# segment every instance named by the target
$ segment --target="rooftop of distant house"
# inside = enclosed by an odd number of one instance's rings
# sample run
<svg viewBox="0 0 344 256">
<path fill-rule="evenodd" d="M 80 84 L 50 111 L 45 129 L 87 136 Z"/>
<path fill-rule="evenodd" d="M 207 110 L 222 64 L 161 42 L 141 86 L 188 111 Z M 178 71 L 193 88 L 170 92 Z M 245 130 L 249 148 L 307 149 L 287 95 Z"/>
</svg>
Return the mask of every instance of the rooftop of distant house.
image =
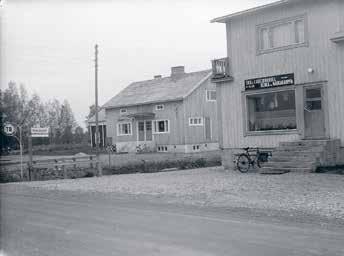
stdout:
<svg viewBox="0 0 344 256">
<path fill-rule="evenodd" d="M 102 106 L 103 109 L 133 106 L 138 105 L 158 103 L 182 100 L 186 97 L 201 84 L 209 78 L 211 74 L 211 70 L 208 70 L 186 73 L 184 66 L 171 67 L 171 75 L 168 77 L 163 77 L 160 75 L 154 76 L 154 79 L 144 81 L 134 82 L 128 86 Z"/>
</svg>

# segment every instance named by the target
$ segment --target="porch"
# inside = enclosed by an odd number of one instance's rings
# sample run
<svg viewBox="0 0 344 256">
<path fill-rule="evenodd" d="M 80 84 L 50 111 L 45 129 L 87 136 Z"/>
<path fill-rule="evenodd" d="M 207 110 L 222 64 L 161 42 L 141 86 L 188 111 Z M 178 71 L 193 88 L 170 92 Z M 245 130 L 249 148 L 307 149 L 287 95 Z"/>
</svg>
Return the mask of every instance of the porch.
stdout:
<svg viewBox="0 0 344 256">
<path fill-rule="evenodd" d="M 128 129 L 127 133 L 128 132 L 131 136 L 124 141 L 120 141 L 116 143 L 117 149 L 120 152 L 137 152 L 141 150 L 147 152 L 156 152 L 156 145 L 154 141 L 153 132 L 153 124 L 155 117 L 155 113 L 151 112 L 138 112 L 134 113 L 123 115 L 118 119 L 118 134 L 121 134 L 121 129 Z M 129 122 L 130 126 L 131 127 L 121 128 L 122 125 L 128 125 Z"/>
</svg>

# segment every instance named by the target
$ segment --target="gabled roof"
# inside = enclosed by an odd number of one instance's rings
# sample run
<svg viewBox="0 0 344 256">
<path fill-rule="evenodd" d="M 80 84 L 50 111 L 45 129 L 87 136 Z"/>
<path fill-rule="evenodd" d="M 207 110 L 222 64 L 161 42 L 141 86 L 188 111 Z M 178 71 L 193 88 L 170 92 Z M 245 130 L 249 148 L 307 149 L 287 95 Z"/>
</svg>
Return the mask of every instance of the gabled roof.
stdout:
<svg viewBox="0 0 344 256">
<path fill-rule="evenodd" d="M 106 120 L 105 113 L 105 109 L 101 108 L 98 113 L 98 121 L 101 122 L 105 122 Z M 88 119 L 87 122 L 90 123 L 95 123 L 95 115 L 94 115 Z"/>
<path fill-rule="evenodd" d="M 166 77 L 132 83 L 102 106 L 102 108 L 112 108 L 132 106 L 153 103 L 159 103 L 180 100 L 184 99 L 186 97 L 202 83 L 212 75 L 210 70 L 179 74 L 174 77 Z"/>
<path fill-rule="evenodd" d="M 280 1 L 273 2 L 269 4 L 264 5 L 252 8 L 242 11 L 234 13 L 220 17 L 212 19 L 211 22 L 214 22 L 225 23 L 230 20 L 237 17 L 254 13 L 260 11 L 265 10 L 270 8 L 275 7 L 281 6 L 285 4 L 288 4 L 301 1 L 302 0 L 278 0 Z"/>
</svg>

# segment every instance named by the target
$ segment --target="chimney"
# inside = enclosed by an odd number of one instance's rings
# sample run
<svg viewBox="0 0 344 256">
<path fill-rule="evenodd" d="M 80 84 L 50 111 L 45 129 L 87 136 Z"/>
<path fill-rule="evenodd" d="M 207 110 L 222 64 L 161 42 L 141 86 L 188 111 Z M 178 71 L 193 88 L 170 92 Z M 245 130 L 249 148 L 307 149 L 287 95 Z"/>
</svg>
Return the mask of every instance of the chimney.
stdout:
<svg viewBox="0 0 344 256">
<path fill-rule="evenodd" d="M 154 79 L 159 79 L 163 77 L 160 75 L 156 75 L 155 74 Z"/>
<path fill-rule="evenodd" d="M 177 76 L 181 75 L 185 74 L 185 70 L 184 66 L 174 66 L 176 67 L 171 67 L 171 75 L 172 79 L 174 77 L 179 77 Z"/>
</svg>

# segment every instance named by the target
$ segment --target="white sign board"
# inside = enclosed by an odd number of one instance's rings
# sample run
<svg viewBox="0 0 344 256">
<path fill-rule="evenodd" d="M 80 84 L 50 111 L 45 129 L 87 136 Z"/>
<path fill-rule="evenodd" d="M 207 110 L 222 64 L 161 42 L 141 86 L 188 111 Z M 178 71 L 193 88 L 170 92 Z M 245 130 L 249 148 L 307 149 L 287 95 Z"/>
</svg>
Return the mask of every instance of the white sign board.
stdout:
<svg viewBox="0 0 344 256">
<path fill-rule="evenodd" d="M 43 128 L 31 128 L 31 137 L 49 137 L 49 127 L 45 127 Z"/>
<path fill-rule="evenodd" d="M 12 136 L 15 132 L 15 127 L 11 124 L 7 123 L 9 124 L 5 124 L 4 129 L 4 133 L 8 136 Z"/>
</svg>

